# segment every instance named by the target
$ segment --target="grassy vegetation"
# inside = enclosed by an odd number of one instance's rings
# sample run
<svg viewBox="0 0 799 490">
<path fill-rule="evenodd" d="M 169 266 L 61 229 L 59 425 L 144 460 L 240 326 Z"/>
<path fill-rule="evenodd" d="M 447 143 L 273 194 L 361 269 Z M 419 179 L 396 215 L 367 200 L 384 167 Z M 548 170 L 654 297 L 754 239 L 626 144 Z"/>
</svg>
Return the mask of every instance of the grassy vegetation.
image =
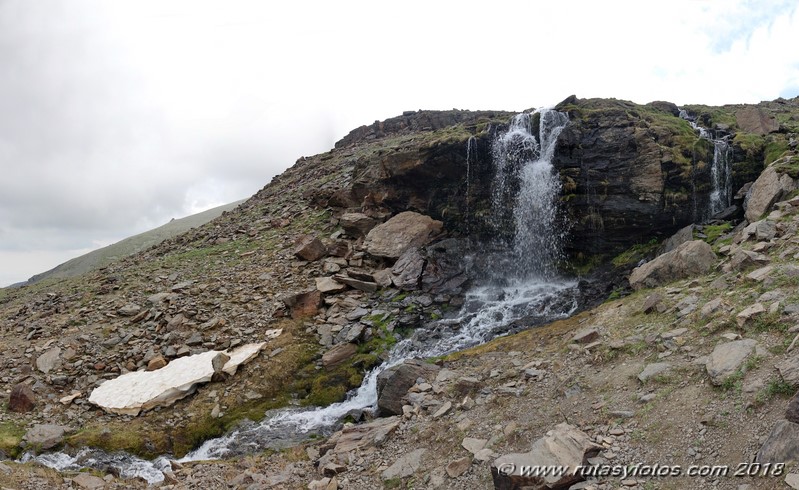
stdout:
<svg viewBox="0 0 799 490">
<path fill-rule="evenodd" d="M 19 446 L 25 433 L 25 429 L 22 427 L 11 421 L 0 422 L 0 456 L 4 455 L 11 458 L 15 458 L 19 456 L 20 450 Z"/>
<path fill-rule="evenodd" d="M 612 259 L 612 264 L 617 267 L 623 267 L 635 264 L 652 254 L 657 250 L 659 243 L 656 239 L 653 239 L 644 244 L 636 244 Z"/>
<path fill-rule="evenodd" d="M 721 236 L 729 232 L 733 228 L 732 224 L 726 222 L 718 225 L 705 225 L 702 230 L 706 237 L 704 240 L 709 244 L 713 245 L 719 238 Z"/>
</svg>

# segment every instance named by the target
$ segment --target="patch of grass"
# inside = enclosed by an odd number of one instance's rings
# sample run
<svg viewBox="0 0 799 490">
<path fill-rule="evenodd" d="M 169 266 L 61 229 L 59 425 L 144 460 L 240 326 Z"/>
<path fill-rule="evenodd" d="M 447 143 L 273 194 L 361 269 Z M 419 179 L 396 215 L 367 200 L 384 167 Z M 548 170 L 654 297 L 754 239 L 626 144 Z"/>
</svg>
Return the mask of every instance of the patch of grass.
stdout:
<svg viewBox="0 0 799 490">
<path fill-rule="evenodd" d="M 11 458 L 15 458 L 19 456 L 21 450 L 19 446 L 25 433 L 25 429 L 11 421 L 0 422 L 0 455 L 4 455 Z"/>
<path fill-rule="evenodd" d="M 635 264 L 656 251 L 659 245 L 658 239 L 653 239 L 646 243 L 634 245 L 611 260 L 612 264 L 617 267 L 622 267 Z"/>
<path fill-rule="evenodd" d="M 702 230 L 706 237 L 704 240 L 709 244 L 712 245 L 719 239 L 719 237 L 729 232 L 733 227 L 730 223 L 724 223 L 717 225 L 705 225 Z"/>
</svg>

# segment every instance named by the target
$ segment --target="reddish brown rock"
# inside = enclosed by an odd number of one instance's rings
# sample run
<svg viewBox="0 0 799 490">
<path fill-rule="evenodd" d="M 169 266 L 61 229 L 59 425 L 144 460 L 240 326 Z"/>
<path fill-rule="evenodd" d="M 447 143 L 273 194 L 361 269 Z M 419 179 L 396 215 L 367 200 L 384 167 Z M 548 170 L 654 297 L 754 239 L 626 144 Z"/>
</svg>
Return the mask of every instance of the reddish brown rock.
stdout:
<svg viewBox="0 0 799 490">
<path fill-rule="evenodd" d="M 149 361 L 146 370 L 149 371 L 153 371 L 164 367 L 169 363 L 163 356 L 159 355 Z"/>
<path fill-rule="evenodd" d="M 294 251 L 295 256 L 301 259 L 309 261 L 314 261 L 323 257 L 327 254 L 327 250 L 324 244 L 317 237 L 311 236 L 303 236 L 297 241 L 295 250 Z"/>
<path fill-rule="evenodd" d="M 343 343 L 345 344 L 340 344 L 327 351 L 322 357 L 322 363 L 325 368 L 332 368 L 352 357 L 357 351 L 357 345 L 350 343 Z"/>
<path fill-rule="evenodd" d="M 320 291 L 314 290 L 299 293 L 291 294 L 283 298 L 284 304 L 289 308 L 291 317 L 294 319 L 304 318 L 316 315 L 322 300 Z"/>
<path fill-rule="evenodd" d="M 21 413 L 29 412 L 35 407 L 35 395 L 29 385 L 21 383 L 14 386 L 11 390 L 8 407 L 10 411 Z"/>
</svg>

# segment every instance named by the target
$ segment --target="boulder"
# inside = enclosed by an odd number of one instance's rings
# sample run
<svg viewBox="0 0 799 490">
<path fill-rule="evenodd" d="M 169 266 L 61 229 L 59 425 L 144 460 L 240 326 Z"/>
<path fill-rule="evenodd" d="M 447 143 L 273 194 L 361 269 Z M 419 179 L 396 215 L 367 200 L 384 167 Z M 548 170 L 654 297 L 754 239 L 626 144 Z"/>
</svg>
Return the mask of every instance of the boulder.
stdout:
<svg viewBox="0 0 799 490">
<path fill-rule="evenodd" d="M 577 471 L 577 467 L 587 465 L 588 459 L 596 456 L 602 448 L 591 441 L 590 436 L 567 423 L 561 423 L 543 437 L 534 442 L 529 452 L 504 455 L 496 459 L 491 466 L 491 471 L 495 490 L 510 490 L 522 488 L 529 490 L 564 489 L 584 479 Z M 555 467 L 553 466 L 565 467 L 566 471 L 561 475 L 551 474 L 543 476 L 522 474 L 522 468 L 539 467 Z"/>
<path fill-rule="evenodd" d="M 451 462 L 446 466 L 445 470 L 448 476 L 452 478 L 457 478 L 467 472 L 470 467 L 472 463 L 472 457 L 467 456 L 456 460 Z"/>
<path fill-rule="evenodd" d="M 36 367 L 43 373 L 47 374 L 51 371 L 59 367 L 61 363 L 60 359 L 61 349 L 58 347 L 54 347 L 38 357 L 36 360 Z"/>
<path fill-rule="evenodd" d="M 736 321 L 739 327 L 743 327 L 749 320 L 762 314 L 766 312 L 765 307 L 760 303 L 754 303 L 754 304 L 746 308 L 740 312 L 736 316 Z"/>
<path fill-rule="evenodd" d="M 722 343 L 716 346 L 706 361 L 706 369 L 713 385 L 721 385 L 728 379 L 735 374 L 749 356 L 753 354 L 757 345 L 756 341 L 752 339 L 745 339 Z"/>
<path fill-rule="evenodd" d="M 89 397 L 90 402 L 109 412 L 135 416 L 142 412 L 158 406 L 168 406 L 194 392 L 199 384 L 211 381 L 215 373 L 214 358 L 218 359 L 219 354 L 224 354 L 230 358 L 221 370 L 229 375 L 235 374 L 238 366 L 252 359 L 267 343 L 263 343 L 247 344 L 229 351 L 209 351 L 199 354 L 175 359 L 163 368 L 153 371 L 138 371 L 125 374 L 105 382 L 93 390 Z M 279 336 L 279 330 L 267 331 L 267 337 Z"/>
<path fill-rule="evenodd" d="M 422 465 L 423 457 L 428 450 L 421 448 L 413 451 L 402 456 L 381 474 L 382 480 L 388 480 L 400 478 L 406 478 L 413 475 Z"/>
<path fill-rule="evenodd" d="M 425 260 L 418 247 L 410 247 L 398 259 L 391 271 L 392 275 L 392 283 L 397 287 L 404 290 L 414 290 L 419 289 L 421 279 L 425 264 Z"/>
<path fill-rule="evenodd" d="M 79 473 L 71 478 L 73 483 L 79 488 L 85 490 L 100 490 L 106 487 L 106 481 L 101 478 L 97 476 L 86 473 Z"/>
<path fill-rule="evenodd" d="M 379 418 L 366 423 L 346 427 L 339 433 L 333 436 L 329 442 L 336 445 L 331 451 L 335 454 L 347 454 L 353 451 L 381 445 L 386 439 L 390 435 L 400 426 L 401 417 L 393 417 Z"/>
<path fill-rule="evenodd" d="M 682 244 L 693 240 L 693 235 L 694 225 L 692 224 L 682 228 L 664 242 L 663 243 L 658 250 L 658 255 L 670 252 L 674 250 Z"/>
<path fill-rule="evenodd" d="M 671 368 L 671 364 L 667 362 L 660 362 L 656 363 L 652 363 L 647 365 L 642 372 L 637 375 L 638 379 L 643 383 L 656 376 L 668 372 Z"/>
<path fill-rule="evenodd" d="M 785 419 L 791 422 L 795 423 L 799 423 L 799 392 L 790 399 L 788 404 L 786 408 Z"/>
<path fill-rule="evenodd" d="M 30 428 L 23 437 L 27 445 L 38 450 L 45 450 L 53 448 L 59 445 L 63 440 L 65 434 L 68 429 L 67 427 L 51 424 L 37 424 Z"/>
<path fill-rule="evenodd" d="M 759 220 L 761 216 L 769 210 L 773 204 L 786 194 L 792 191 L 796 188 L 796 184 L 790 176 L 778 173 L 773 167 L 767 167 L 760 175 L 751 187 L 746 205 L 745 217 L 748 221 L 753 222 Z"/>
<path fill-rule="evenodd" d="M 389 368 L 380 373 L 377 378 L 378 408 L 378 414 L 381 416 L 402 414 L 403 398 L 420 377 L 427 380 L 432 380 L 440 369 L 438 366 L 417 360 L 408 360 L 403 363 Z"/>
<path fill-rule="evenodd" d="M 668 283 L 676 280 L 694 276 L 708 271 L 716 264 L 716 256 L 710 245 L 699 239 L 682 244 L 672 251 L 662 255 L 643 265 L 634 269 L 629 279 L 630 285 L 637 290 L 646 287 L 653 287 Z"/>
<path fill-rule="evenodd" d="M 352 343 L 343 343 L 335 346 L 323 354 L 322 359 L 322 363 L 325 368 L 329 369 L 338 365 L 355 355 L 357 351 L 357 346 Z"/>
<path fill-rule="evenodd" d="M 799 388 L 799 357 L 794 355 L 776 364 L 776 367 L 782 379 L 795 388 Z M 795 421 L 799 423 L 799 420 Z"/>
<path fill-rule="evenodd" d="M 375 219 L 362 213 L 344 213 L 340 218 L 339 223 L 346 233 L 351 236 L 357 238 L 364 237 L 378 224 L 378 220 Z"/>
<path fill-rule="evenodd" d="M 9 399 L 8 409 L 13 412 L 21 413 L 30 412 L 34 407 L 36 402 L 36 398 L 34 393 L 29 385 L 24 383 L 19 383 L 12 388 Z"/>
<path fill-rule="evenodd" d="M 368 253 L 373 256 L 394 259 L 398 259 L 406 249 L 413 246 L 422 246 L 428 243 L 442 231 L 443 223 L 421 214 L 411 211 L 406 211 L 398 214 L 387 221 L 375 227 L 367 234 L 364 245 Z"/>
<path fill-rule="evenodd" d="M 756 455 L 756 462 L 761 464 L 772 463 L 783 463 L 799 460 L 799 424 L 786 420 L 778 420 L 774 426 L 770 434 Z"/>
<path fill-rule="evenodd" d="M 282 298 L 283 303 L 289 308 L 292 319 L 306 318 L 317 314 L 322 301 L 320 290 L 313 290 L 302 292 L 289 294 Z"/>
<path fill-rule="evenodd" d="M 309 261 L 315 261 L 323 257 L 327 254 L 327 250 L 324 244 L 316 237 L 307 235 L 299 238 L 295 244 L 294 255 L 298 258 Z"/>
<path fill-rule="evenodd" d="M 335 294 L 343 291 L 347 289 L 347 285 L 341 283 L 337 281 L 330 277 L 316 277 L 315 280 L 317 289 L 320 293 L 325 294 Z"/>
<path fill-rule="evenodd" d="M 161 354 L 149 360 L 146 369 L 148 371 L 154 371 L 162 368 L 166 366 L 168 362 Z"/>
<path fill-rule="evenodd" d="M 764 136 L 768 134 L 779 130 L 779 123 L 775 117 L 768 114 L 760 108 L 755 106 L 747 106 L 737 110 L 735 114 L 737 124 L 743 131 Z"/>
<path fill-rule="evenodd" d="M 117 313 L 122 316 L 136 316 L 141 310 L 141 308 L 138 304 L 130 303 L 122 307 L 117 310 Z"/>
<path fill-rule="evenodd" d="M 353 278 L 346 275 L 337 274 L 333 276 L 334 280 L 338 282 L 368 293 L 373 293 L 377 291 L 378 287 L 377 283 Z"/>
</svg>

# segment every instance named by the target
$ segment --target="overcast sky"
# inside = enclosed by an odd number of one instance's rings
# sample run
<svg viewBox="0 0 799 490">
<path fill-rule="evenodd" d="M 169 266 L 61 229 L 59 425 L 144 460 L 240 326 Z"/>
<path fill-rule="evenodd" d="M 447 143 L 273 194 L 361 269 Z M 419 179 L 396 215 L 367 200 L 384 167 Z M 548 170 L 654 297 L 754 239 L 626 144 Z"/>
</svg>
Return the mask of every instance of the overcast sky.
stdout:
<svg viewBox="0 0 799 490">
<path fill-rule="evenodd" d="M 191 213 L 250 196 L 301 156 L 324 152 L 352 128 L 416 109 L 488 109 L 517 110 L 555 104 L 568 96 L 621 98 L 643 103 L 654 100 L 711 104 L 755 102 L 799 95 L 799 13 L 796 2 L 688 1 L 651 2 L 575 1 L 405 1 L 401 2 L 132 0 L 0 0 L 0 287 L 23 280 L 78 255 Z"/>
</svg>

